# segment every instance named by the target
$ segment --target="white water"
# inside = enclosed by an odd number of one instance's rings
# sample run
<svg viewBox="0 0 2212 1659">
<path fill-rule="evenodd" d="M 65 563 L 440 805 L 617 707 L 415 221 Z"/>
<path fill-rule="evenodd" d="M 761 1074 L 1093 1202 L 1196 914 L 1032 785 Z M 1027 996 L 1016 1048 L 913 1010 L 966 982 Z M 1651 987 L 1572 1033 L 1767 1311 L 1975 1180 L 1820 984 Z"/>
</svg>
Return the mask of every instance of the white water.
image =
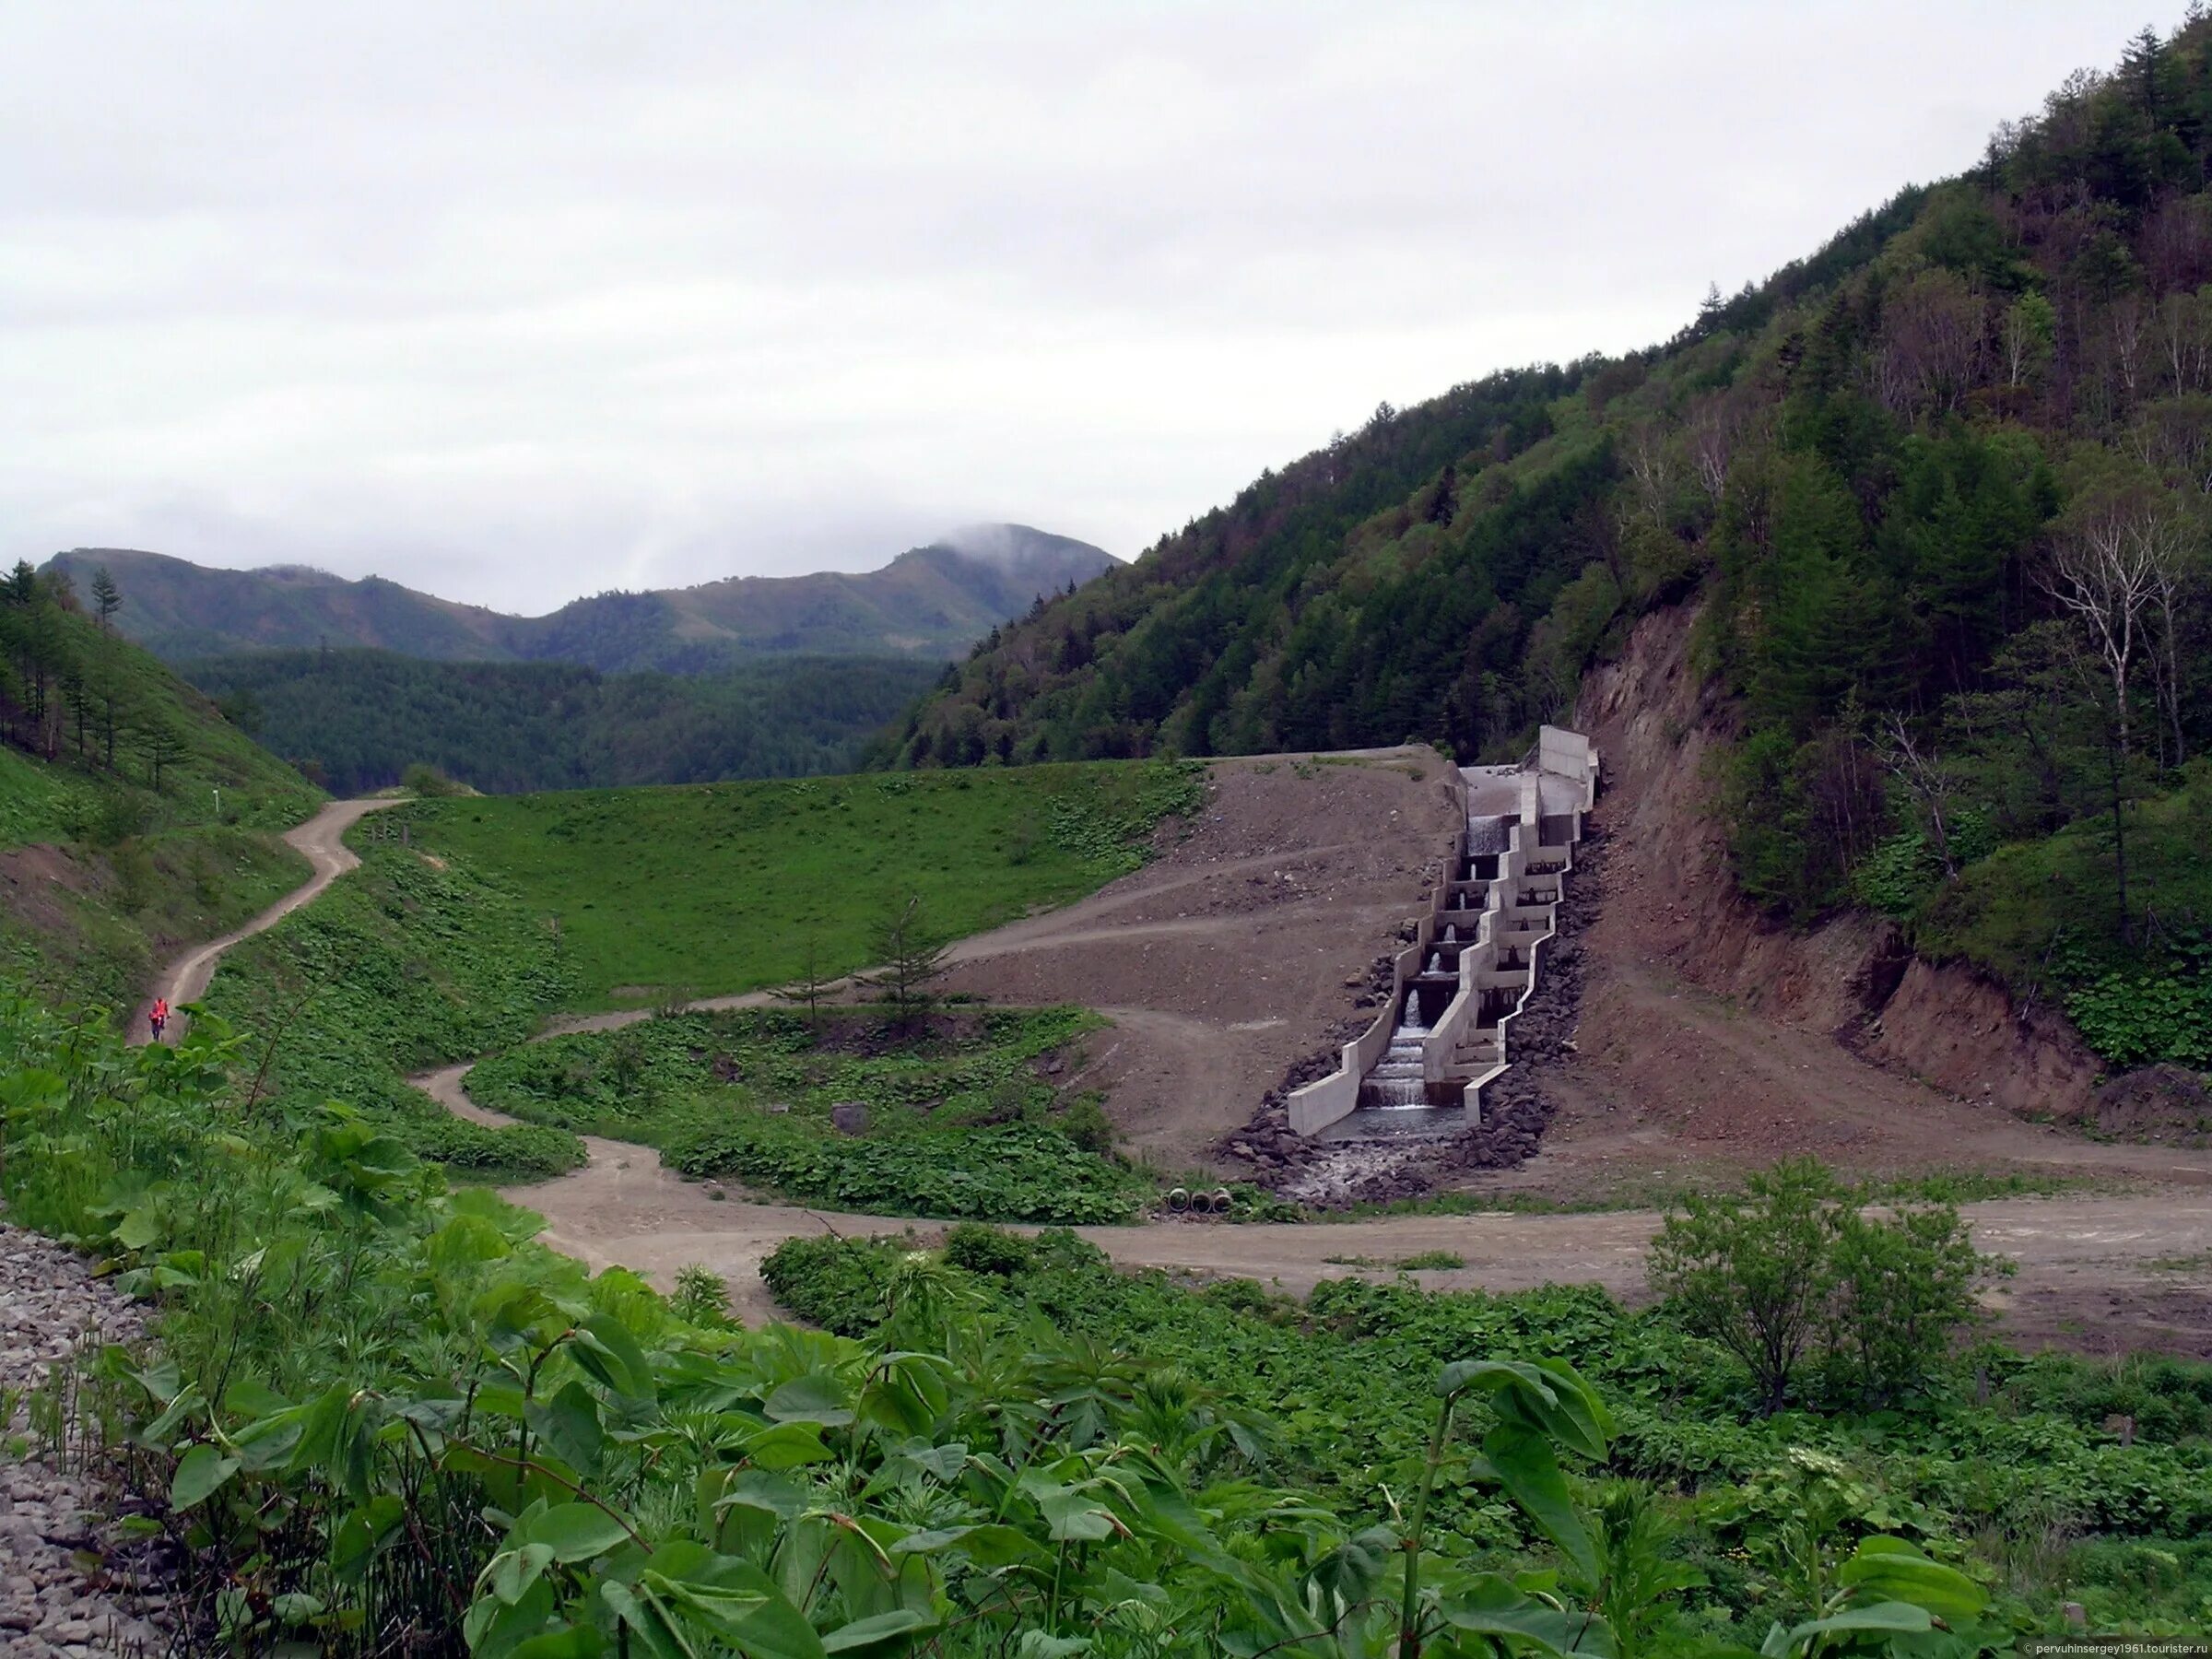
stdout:
<svg viewBox="0 0 2212 1659">
<path fill-rule="evenodd" d="M 1399 1110 L 1428 1105 L 1423 1060 L 1424 1041 L 1430 1030 L 1421 1022 L 1418 1001 L 1410 996 L 1386 1052 L 1362 1083 L 1360 1105 L 1372 1109 Z"/>
</svg>

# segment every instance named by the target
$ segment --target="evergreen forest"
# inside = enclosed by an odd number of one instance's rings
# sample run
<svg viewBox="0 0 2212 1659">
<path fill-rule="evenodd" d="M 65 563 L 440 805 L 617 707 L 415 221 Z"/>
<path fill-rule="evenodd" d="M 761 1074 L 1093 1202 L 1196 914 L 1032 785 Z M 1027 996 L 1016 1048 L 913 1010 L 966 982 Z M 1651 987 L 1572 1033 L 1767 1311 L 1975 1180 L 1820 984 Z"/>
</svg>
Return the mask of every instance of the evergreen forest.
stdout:
<svg viewBox="0 0 2212 1659">
<path fill-rule="evenodd" d="M 397 784 L 411 765 L 426 765 L 480 792 L 495 794 L 845 772 L 857 769 L 874 738 L 939 677 L 938 665 L 898 656 L 784 657 L 693 677 L 650 673 L 606 675 L 571 664 L 439 662 L 370 649 L 260 652 L 182 663 L 178 670 L 263 745 L 338 794 L 359 794 Z"/>
</svg>

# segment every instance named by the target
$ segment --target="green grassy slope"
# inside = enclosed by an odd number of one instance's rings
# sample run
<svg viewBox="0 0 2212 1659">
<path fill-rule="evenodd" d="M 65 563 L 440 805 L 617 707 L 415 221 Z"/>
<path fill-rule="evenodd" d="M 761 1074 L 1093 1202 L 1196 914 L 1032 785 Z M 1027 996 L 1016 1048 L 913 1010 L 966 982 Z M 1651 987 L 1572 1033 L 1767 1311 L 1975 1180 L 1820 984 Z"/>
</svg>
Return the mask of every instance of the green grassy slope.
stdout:
<svg viewBox="0 0 2212 1659">
<path fill-rule="evenodd" d="M 323 798 L 323 793 L 224 719 L 208 698 L 143 650 L 100 631 L 89 619 L 64 611 L 53 618 L 60 652 L 103 697 L 112 688 L 118 709 L 114 766 L 107 766 L 100 710 L 92 708 L 83 726 L 66 708 L 59 710 L 55 750 L 50 759 L 39 747 L 0 746 L 0 849 L 35 842 L 74 841 L 219 823 L 262 830 L 282 830 L 308 817 Z M 145 745 L 157 726 L 173 733 L 180 741 L 179 758 L 162 766 L 159 790 Z M 21 693 L 0 687 L 0 709 L 20 712 Z"/>
<path fill-rule="evenodd" d="M 736 993 L 790 981 L 802 971 L 811 940 L 825 971 L 841 972 L 870 962 L 869 929 L 893 907 L 920 893 L 930 927 L 947 936 L 962 935 L 1081 895 L 1136 865 L 1142 846 L 1162 816 L 1194 810 L 1203 786 L 1195 769 L 1166 763 L 1110 763 L 422 802 L 399 810 L 421 847 L 456 854 L 498 881 L 537 916 L 556 918 L 581 1006 L 634 1006 L 677 987 L 697 995 Z"/>
<path fill-rule="evenodd" d="M 209 1010 L 255 1036 L 248 1073 L 266 1065 L 263 1097 L 272 1111 L 309 1116 L 325 1100 L 341 1099 L 372 1115 L 421 1154 L 486 1179 L 553 1174 L 582 1162 L 582 1146 L 564 1131 L 530 1126 L 492 1130 L 454 1118 L 432 1099 L 404 1084 L 407 1074 L 521 1041 L 569 992 L 572 981 L 542 921 L 512 896 L 455 862 L 431 860 L 391 841 L 369 844 L 361 869 L 337 881 L 321 899 L 225 955 L 205 1001 Z"/>
<path fill-rule="evenodd" d="M 146 995 L 159 968 L 194 943 L 220 935 L 244 922 L 306 880 L 312 872 L 307 861 L 271 833 L 225 826 L 203 826 L 131 837 L 111 846 L 45 847 L 0 855 L 0 975 L 52 1003 L 88 1003 L 126 1010 Z"/>
<path fill-rule="evenodd" d="M 323 794 L 224 721 L 208 700 L 148 655 L 41 593 L 29 606 L 4 600 L 9 662 L 0 665 L 0 724 L 14 742 L 0 745 L 0 973 L 56 1002 L 84 1000 L 127 1007 L 142 994 L 158 964 L 190 943 L 229 931 L 309 876 L 307 861 L 282 842 L 278 832 L 311 815 Z M 38 720 L 23 653 L 34 644 L 51 678 L 45 721 Z M 157 788 L 148 735 L 158 732 L 170 746 Z M 114 766 L 108 766 L 105 725 L 112 702 L 116 730 Z M 74 709 L 64 687 L 74 682 L 88 688 Z"/>
</svg>

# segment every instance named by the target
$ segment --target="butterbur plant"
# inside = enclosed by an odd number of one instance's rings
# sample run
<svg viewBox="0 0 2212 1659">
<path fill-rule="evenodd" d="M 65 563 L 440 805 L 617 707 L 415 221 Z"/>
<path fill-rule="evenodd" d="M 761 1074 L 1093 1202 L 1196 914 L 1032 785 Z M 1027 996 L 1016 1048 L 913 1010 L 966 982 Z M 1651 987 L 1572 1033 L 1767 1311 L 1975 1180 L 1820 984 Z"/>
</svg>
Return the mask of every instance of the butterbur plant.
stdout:
<svg viewBox="0 0 2212 1659">
<path fill-rule="evenodd" d="M 213 1652 L 512 1656 L 1076 1655 L 1132 1659 L 1198 1653 L 1308 1659 L 1625 1653 L 1680 1585 L 1625 1514 L 1583 1504 L 1568 1462 L 1600 1467 L 1610 1454 L 1611 1418 L 1591 1384 L 1563 1362 L 1473 1359 L 1441 1368 L 1428 1452 L 1392 1525 L 1349 1526 L 1306 1494 L 1260 1481 L 1266 1427 L 1112 1346 L 979 1306 L 934 1254 L 902 1257 L 876 1309 L 883 1335 L 868 1343 L 784 1326 L 736 1329 L 712 1317 L 720 1282 L 688 1272 L 673 1305 L 619 1270 L 594 1277 L 535 1243 L 536 1218 L 478 1189 L 455 1192 L 375 1126 L 340 1109 L 276 1130 L 240 1124 L 204 1043 L 227 1041 L 211 1021 L 177 1055 L 69 1040 L 38 1010 L 0 1006 L 0 1057 L 36 1080 L 8 1092 L 8 1201 L 100 1252 L 153 1308 L 157 1353 L 103 1355 L 104 1384 L 129 1390 L 132 1446 L 164 1497 L 194 1646 Z M 1777 1631 L 1769 1653 L 1821 1656 L 1962 1616 L 1979 1593 L 1900 1540 L 1871 1540 L 1824 1582 L 1813 1616 Z M 1476 1570 L 1438 1541 L 1429 1518 L 1441 1482 L 1494 1485 L 1554 1559 L 1517 1572 Z"/>
</svg>

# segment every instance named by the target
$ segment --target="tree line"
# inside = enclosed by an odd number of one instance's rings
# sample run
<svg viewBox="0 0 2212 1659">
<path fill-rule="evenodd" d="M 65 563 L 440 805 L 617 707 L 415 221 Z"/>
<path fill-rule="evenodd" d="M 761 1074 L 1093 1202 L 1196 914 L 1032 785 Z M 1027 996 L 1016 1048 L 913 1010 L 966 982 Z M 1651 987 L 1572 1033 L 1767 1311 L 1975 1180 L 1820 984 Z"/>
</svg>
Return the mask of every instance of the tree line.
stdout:
<svg viewBox="0 0 2212 1659">
<path fill-rule="evenodd" d="M 606 675 L 571 664 L 441 663 L 363 649 L 256 652 L 184 664 L 181 669 L 242 728 L 329 789 L 351 794 L 398 783 L 410 765 L 426 764 L 488 793 L 811 775 L 856 770 L 867 742 L 933 683 L 938 665 L 897 658 L 799 657 L 766 660 L 713 676 Z"/>
<path fill-rule="evenodd" d="M 104 567 L 92 577 L 89 615 L 65 575 L 41 572 L 20 560 L 0 583 L 0 739 L 47 762 L 65 759 L 121 777 L 131 760 L 143 769 L 143 781 L 159 792 L 168 770 L 188 757 L 192 747 L 169 711 L 145 694 L 132 649 L 115 638 L 112 621 L 125 601 Z"/>
</svg>

